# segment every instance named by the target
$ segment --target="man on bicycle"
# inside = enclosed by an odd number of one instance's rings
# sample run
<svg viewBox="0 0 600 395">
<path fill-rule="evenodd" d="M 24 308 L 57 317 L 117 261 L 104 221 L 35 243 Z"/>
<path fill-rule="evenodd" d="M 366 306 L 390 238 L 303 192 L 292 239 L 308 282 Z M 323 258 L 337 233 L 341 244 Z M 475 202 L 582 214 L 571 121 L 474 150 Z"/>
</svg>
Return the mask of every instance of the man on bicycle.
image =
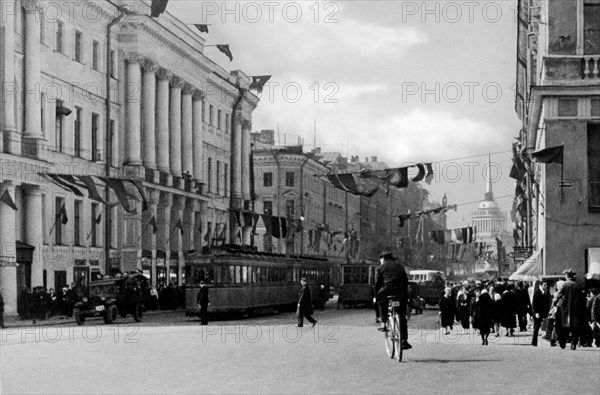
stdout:
<svg viewBox="0 0 600 395">
<path fill-rule="evenodd" d="M 400 316 L 400 322 L 402 333 L 402 349 L 409 349 L 413 347 L 408 343 L 406 312 L 407 308 L 408 282 L 408 277 L 404 268 L 389 251 L 385 251 L 378 255 L 381 265 L 377 271 L 377 277 L 375 287 L 376 300 L 379 306 L 380 313 L 380 317 L 382 324 L 379 331 L 387 331 L 388 311 L 389 303 L 388 296 L 392 296 L 400 302 L 398 309 Z"/>
</svg>

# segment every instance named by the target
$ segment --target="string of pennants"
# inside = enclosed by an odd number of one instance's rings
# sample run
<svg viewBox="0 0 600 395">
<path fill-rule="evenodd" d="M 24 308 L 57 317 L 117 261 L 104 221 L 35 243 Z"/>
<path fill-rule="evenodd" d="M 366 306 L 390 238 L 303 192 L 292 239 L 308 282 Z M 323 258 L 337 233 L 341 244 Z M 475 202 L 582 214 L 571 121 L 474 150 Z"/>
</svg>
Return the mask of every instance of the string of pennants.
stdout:
<svg viewBox="0 0 600 395">
<path fill-rule="evenodd" d="M 332 184 L 337 188 L 359 196 L 371 197 L 381 188 L 388 192 L 390 185 L 399 188 L 407 188 L 409 181 L 418 182 L 424 180 L 429 184 L 434 176 L 432 163 L 420 163 L 415 165 L 381 170 L 370 170 L 366 168 L 361 169 L 360 172 L 331 174 L 325 175 Z M 418 168 L 418 174 L 410 180 L 408 176 L 408 169 L 414 167 Z"/>
<path fill-rule="evenodd" d="M 449 230 L 438 230 L 430 231 L 429 235 L 431 239 L 441 245 L 446 244 L 468 244 L 473 242 L 476 238 L 476 227 L 470 227 L 457 228 Z"/>
<path fill-rule="evenodd" d="M 420 211 L 419 212 L 402 214 L 398 215 L 399 222 L 399 226 L 403 228 L 405 220 L 413 218 L 419 218 L 425 215 L 429 216 L 435 214 L 444 213 L 451 209 L 457 211 L 457 204 L 451 205 L 443 206 L 428 210 Z"/>
</svg>

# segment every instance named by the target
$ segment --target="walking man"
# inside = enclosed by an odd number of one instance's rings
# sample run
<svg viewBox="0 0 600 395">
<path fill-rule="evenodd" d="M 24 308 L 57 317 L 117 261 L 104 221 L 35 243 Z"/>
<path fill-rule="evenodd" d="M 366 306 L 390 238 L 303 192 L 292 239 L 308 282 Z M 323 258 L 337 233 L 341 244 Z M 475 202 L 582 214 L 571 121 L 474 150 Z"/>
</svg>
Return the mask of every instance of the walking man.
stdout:
<svg viewBox="0 0 600 395">
<path fill-rule="evenodd" d="M 303 327 L 303 319 L 305 318 L 311 323 L 314 328 L 317 322 L 312 316 L 312 302 L 311 298 L 310 289 L 307 285 L 307 281 L 306 278 L 301 278 L 300 283 L 301 281 L 302 286 L 299 292 L 299 297 L 297 309 L 298 327 Z"/>
<path fill-rule="evenodd" d="M 3 289 L 1 287 L 0 289 L 0 328 L 4 329 L 5 327 L 3 318 L 4 308 L 4 302 L 2 294 Z"/>
<path fill-rule="evenodd" d="M 200 313 L 201 325 L 208 325 L 207 308 L 210 305 L 209 300 L 209 290 L 205 285 L 204 281 L 200 281 L 200 289 L 198 293 L 197 299 L 197 303 L 200 308 Z"/>
<path fill-rule="evenodd" d="M 559 335 L 559 344 L 564 350 L 570 332 L 572 337 L 571 344 L 571 350 L 575 350 L 579 337 L 579 331 L 581 316 L 581 302 L 582 288 L 575 280 L 575 273 L 572 269 L 568 269 L 563 272 L 566 278 L 563 288 L 558 291 L 559 297 L 563 297 L 562 309 L 556 320 L 561 321 L 561 331 Z"/>
<path fill-rule="evenodd" d="M 543 320 L 548 318 L 548 313 L 550 309 L 551 305 L 551 297 L 548 290 L 548 284 L 545 280 L 535 292 L 533 298 L 533 304 L 532 306 L 534 318 L 534 325 L 532 343 L 533 346 L 537 346 L 538 334 Z"/>
</svg>

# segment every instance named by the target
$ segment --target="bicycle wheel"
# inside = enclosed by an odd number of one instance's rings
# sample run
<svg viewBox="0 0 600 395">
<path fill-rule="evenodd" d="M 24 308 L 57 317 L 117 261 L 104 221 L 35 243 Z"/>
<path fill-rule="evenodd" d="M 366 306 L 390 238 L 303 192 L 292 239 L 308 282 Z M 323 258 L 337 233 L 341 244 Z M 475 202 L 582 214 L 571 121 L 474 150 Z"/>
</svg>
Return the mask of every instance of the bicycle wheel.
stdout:
<svg viewBox="0 0 600 395">
<path fill-rule="evenodd" d="M 399 362 L 401 362 L 403 357 L 402 338 L 402 328 L 399 314 L 395 313 L 393 318 L 395 329 L 394 341 L 396 350 L 396 356 Z"/>
<path fill-rule="evenodd" d="M 393 359 L 395 357 L 396 345 L 393 337 L 394 331 L 394 320 L 389 318 L 388 323 L 388 330 L 384 332 L 387 353 L 388 353 L 389 357 Z"/>
</svg>

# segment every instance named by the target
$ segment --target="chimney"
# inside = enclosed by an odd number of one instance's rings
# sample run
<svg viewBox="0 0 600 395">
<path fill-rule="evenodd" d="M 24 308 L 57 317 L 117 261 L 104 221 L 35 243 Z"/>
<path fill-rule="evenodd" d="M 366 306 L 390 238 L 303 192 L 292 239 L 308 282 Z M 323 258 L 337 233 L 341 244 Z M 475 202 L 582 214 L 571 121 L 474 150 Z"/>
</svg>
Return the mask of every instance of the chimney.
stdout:
<svg viewBox="0 0 600 395">
<path fill-rule="evenodd" d="M 377 156 L 372 156 L 371 158 L 371 162 L 377 162 Z"/>
<path fill-rule="evenodd" d="M 316 154 L 321 154 L 321 147 L 316 147 L 315 150 Z"/>
</svg>

